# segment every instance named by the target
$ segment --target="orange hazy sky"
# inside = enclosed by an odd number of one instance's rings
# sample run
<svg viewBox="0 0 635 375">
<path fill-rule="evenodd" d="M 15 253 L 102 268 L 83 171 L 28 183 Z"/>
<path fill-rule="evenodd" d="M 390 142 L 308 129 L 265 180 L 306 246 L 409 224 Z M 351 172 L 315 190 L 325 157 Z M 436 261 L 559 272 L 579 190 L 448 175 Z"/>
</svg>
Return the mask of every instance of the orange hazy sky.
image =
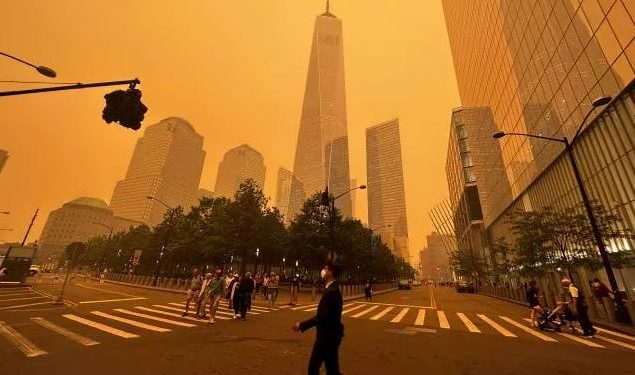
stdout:
<svg viewBox="0 0 635 375">
<path fill-rule="evenodd" d="M 265 193 L 274 198 L 278 166 L 292 169 L 315 16 L 324 11 L 325 0 L 263 0 L 217 1 L 120 0 L 100 1 L 70 0 L 57 2 L 28 0 L 5 2 L 0 17 L 0 50 L 56 69 L 59 82 L 84 82 L 140 78 L 144 103 L 149 107 L 144 127 L 171 115 L 187 118 L 205 138 L 206 159 L 200 186 L 213 190 L 218 164 L 226 150 L 246 142 L 263 153 L 267 168 Z M 426 211 L 448 194 L 444 168 L 451 109 L 460 105 L 440 0 L 332 0 L 331 11 L 343 20 L 351 177 L 366 181 L 365 128 L 395 117 L 400 118 L 411 254 L 415 255 L 425 244 L 425 235 L 433 229 Z M 34 209 L 41 209 L 30 239 L 37 239 L 50 211 L 79 196 L 95 196 L 109 203 L 116 180 L 123 178 L 137 138 L 143 134 L 101 121 L 103 95 L 114 88 L 101 88 L 76 91 L 1 98 L 0 112 L 0 149 L 7 149 L 11 156 L 0 177 L 0 210 L 10 210 L 10 215 L 0 215 L 0 228 L 12 228 L 14 232 L 0 231 L 0 242 L 21 240 Z M 33 70 L 0 56 L 0 80 L 42 80 Z M 358 192 L 356 212 L 365 221 L 367 209 L 366 192 Z M 0 91 L 31 87 L 0 83 Z"/>
</svg>

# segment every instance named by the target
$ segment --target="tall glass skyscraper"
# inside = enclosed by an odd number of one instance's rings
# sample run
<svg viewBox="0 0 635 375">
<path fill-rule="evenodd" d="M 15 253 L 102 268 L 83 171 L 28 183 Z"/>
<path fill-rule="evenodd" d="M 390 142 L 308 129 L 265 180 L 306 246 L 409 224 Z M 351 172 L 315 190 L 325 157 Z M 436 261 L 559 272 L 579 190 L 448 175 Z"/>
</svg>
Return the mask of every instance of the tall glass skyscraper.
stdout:
<svg viewBox="0 0 635 375">
<path fill-rule="evenodd" d="M 302 206 L 304 199 L 328 186 L 331 193 L 337 195 L 350 189 L 350 181 L 347 124 L 342 29 L 342 21 L 329 12 L 328 5 L 326 12 L 316 17 L 313 36 L 302 112 L 297 144 L 293 173 L 300 183 L 293 183 L 291 196 L 294 198 L 290 205 L 290 214 L 296 214 Z M 346 217 L 351 217 L 351 203 L 350 196 L 346 195 L 337 200 L 336 205 Z"/>
<path fill-rule="evenodd" d="M 503 0 L 443 0 L 443 4 L 462 106 L 490 107 L 497 128 L 507 132 L 524 132 L 559 137 L 572 135 L 594 99 L 605 94 L 615 96 L 633 79 L 635 68 L 635 47 L 633 40 L 635 33 L 635 4 L 627 0 L 529 0 L 525 1 Z M 534 180 L 562 151 L 560 145 L 536 141 L 520 137 L 509 137 L 502 140 L 501 145 L 506 167 L 506 175 L 511 185 L 514 198 L 518 197 Z M 512 201 L 501 196 L 489 204 L 494 205 L 490 221 L 503 212 Z M 497 176 L 498 181 L 504 185 L 504 176 Z"/>
<path fill-rule="evenodd" d="M 367 177 L 368 201 L 368 216 L 370 228 L 377 231 L 388 245 L 396 256 L 409 260 L 407 219 L 400 135 L 398 119 L 394 119 L 366 129 Z"/>
<path fill-rule="evenodd" d="M 218 168 L 217 177 L 213 196 L 233 199 L 240 185 L 248 179 L 252 179 L 259 187 L 263 188 L 264 184 L 266 169 L 262 154 L 248 145 L 244 144 L 226 152 Z"/>
<path fill-rule="evenodd" d="M 172 207 L 181 206 L 187 211 L 198 202 L 198 191 L 205 155 L 203 148 L 203 137 L 197 133 L 188 121 L 177 117 L 170 117 L 146 128 L 143 136 L 138 140 L 125 178 L 116 184 L 110 206 L 116 216 L 144 223 L 153 226 L 161 222 L 166 211 L 166 207 L 156 201 L 147 199 L 147 195 L 155 197 Z"/>
</svg>

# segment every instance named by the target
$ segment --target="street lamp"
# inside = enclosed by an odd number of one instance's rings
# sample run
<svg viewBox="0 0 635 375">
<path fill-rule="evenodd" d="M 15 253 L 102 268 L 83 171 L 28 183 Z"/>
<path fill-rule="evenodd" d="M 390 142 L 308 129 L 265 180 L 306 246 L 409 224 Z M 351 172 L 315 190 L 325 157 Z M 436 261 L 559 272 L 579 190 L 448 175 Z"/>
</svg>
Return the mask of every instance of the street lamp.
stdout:
<svg viewBox="0 0 635 375">
<path fill-rule="evenodd" d="M 622 300 L 616 278 L 609 260 L 608 252 L 602 238 L 593 210 L 590 199 L 589 198 L 571 145 L 576 141 L 587 120 L 596 108 L 603 106 L 611 102 L 612 97 L 608 96 L 604 96 L 594 100 L 591 107 L 578 127 L 571 141 L 567 137 L 561 138 L 556 138 L 530 134 L 516 133 L 497 132 L 492 135 L 494 139 L 500 139 L 506 136 L 522 136 L 532 138 L 536 138 L 561 143 L 565 145 L 565 150 L 569 159 L 574 175 L 592 230 L 595 242 L 600 253 L 601 259 L 613 293 L 618 320 L 622 322 L 629 322 L 629 317 L 628 312 Z"/>
<path fill-rule="evenodd" d="M 335 201 L 340 198 L 349 193 L 357 189 L 363 190 L 368 187 L 364 184 L 351 188 L 335 197 L 331 197 L 327 186 L 322 194 L 322 205 L 327 206 L 328 211 L 329 215 L 330 229 L 330 247 L 329 251 L 328 260 L 335 261 L 336 254 L 334 249 L 335 211 Z"/>
<path fill-rule="evenodd" d="M 175 209 L 170 206 L 161 200 L 153 196 L 147 195 L 146 199 L 155 201 L 161 204 L 167 208 L 169 212 L 169 222 L 170 224 L 166 233 L 166 236 L 160 252 L 159 257 L 156 262 L 157 266 L 155 272 L 153 283 L 155 287 L 157 284 L 159 275 L 162 264 L 163 257 L 170 239 L 171 235 L 171 230 L 173 225 L 173 221 Z"/>
<path fill-rule="evenodd" d="M 56 77 L 56 72 L 52 69 L 48 67 L 44 66 L 37 66 L 29 62 L 6 53 L 0 52 L 0 55 L 2 55 L 34 68 L 39 73 L 47 77 L 54 78 Z"/>
<path fill-rule="evenodd" d="M 8 211 L 0 211 L 0 215 L 1 214 L 9 215 L 11 213 Z"/>
<path fill-rule="evenodd" d="M 260 250 L 258 247 L 255 252 L 256 258 L 254 268 L 254 276 L 257 272 L 258 262 Z"/>
</svg>

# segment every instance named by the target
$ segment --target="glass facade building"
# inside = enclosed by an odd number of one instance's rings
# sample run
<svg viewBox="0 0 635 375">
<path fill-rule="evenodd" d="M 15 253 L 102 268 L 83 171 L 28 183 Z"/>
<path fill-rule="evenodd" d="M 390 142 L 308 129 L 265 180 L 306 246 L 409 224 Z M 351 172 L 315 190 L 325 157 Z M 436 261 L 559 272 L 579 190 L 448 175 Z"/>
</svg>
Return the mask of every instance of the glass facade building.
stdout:
<svg viewBox="0 0 635 375">
<path fill-rule="evenodd" d="M 369 227 L 377 232 L 392 250 L 394 255 L 409 260 L 408 233 L 403 166 L 399 125 L 398 119 L 394 119 L 366 129 L 367 182 L 368 202 L 368 213 Z"/>
<path fill-rule="evenodd" d="M 584 180 L 591 197 L 610 211 L 618 210 L 629 230 L 635 229 L 635 177 L 633 80 L 635 76 L 635 1 L 627 0 L 442 0 L 462 105 L 472 107 L 490 107 L 496 129 L 506 132 L 527 133 L 558 138 L 572 138 L 594 99 L 608 95 L 616 98 L 608 106 L 598 111 L 573 145 Z M 489 175 L 490 184 L 511 187 L 511 195 L 499 194 L 480 198 L 483 205 L 492 207 L 483 217 L 492 239 L 506 234 L 505 217 L 512 209 L 537 210 L 549 206 L 561 209 L 580 205 L 581 199 L 561 143 L 514 136 L 501 139 L 500 143 L 505 173 Z M 633 249 L 632 245 L 625 240 L 611 244 L 611 251 Z"/>
<path fill-rule="evenodd" d="M 254 180 L 257 185 L 262 188 L 264 185 L 266 169 L 262 154 L 250 146 L 245 144 L 226 152 L 222 160 L 219 165 L 217 175 L 214 192 L 214 197 L 223 197 L 233 199 L 241 184 L 249 179 Z"/>
</svg>

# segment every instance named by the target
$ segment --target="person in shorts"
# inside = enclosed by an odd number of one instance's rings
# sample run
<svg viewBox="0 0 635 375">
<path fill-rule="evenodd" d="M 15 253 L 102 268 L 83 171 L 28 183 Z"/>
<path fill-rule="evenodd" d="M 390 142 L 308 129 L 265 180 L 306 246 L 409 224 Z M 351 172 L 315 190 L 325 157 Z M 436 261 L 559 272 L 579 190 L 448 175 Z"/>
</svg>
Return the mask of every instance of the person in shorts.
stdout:
<svg viewBox="0 0 635 375">
<path fill-rule="evenodd" d="M 536 318 L 538 314 L 544 314 L 544 310 L 540 303 L 539 298 L 539 288 L 536 284 L 536 280 L 532 280 L 529 282 L 529 286 L 526 291 L 526 297 L 530 310 L 530 318 L 533 327 L 537 326 Z"/>
<path fill-rule="evenodd" d="M 188 315 L 190 304 L 193 300 L 194 306 L 198 306 L 199 295 L 202 287 L 203 279 L 198 269 L 193 269 L 193 276 L 191 280 L 190 287 L 187 292 L 187 297 L 185 309 L 184 313 L 181 315 L 185 317 Z"/>
</svg>

